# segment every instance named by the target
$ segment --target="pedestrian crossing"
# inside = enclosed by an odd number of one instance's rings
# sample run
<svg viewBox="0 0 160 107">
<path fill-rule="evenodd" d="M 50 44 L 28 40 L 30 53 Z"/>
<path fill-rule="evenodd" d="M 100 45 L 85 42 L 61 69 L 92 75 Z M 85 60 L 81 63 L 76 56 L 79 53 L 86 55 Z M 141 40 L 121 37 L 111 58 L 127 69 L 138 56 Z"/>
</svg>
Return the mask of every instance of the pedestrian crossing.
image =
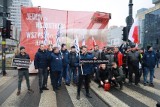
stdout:
<svg viewBox="0 0 160 107">
<path fill-rule="evenodd" d="M 139 87 L 135 86 L 136 85 L 129 86 L 125 83 L 123 90 L 121 90 L 118 88 L 113 88 L 112 87 L 110 91 L 104 91 L 103 88 L 98 88 L 98 86 L 93 80 L 90 84 L 91 91 L 91 95 L 94 96 L 91 100 L 87 98 L 86 98 L 84 89 L 82 89 L 81 95 L 81 99 L 79 100 L 76 99 L 77 91 L 77 87 L 73 85 L 61 87 L 62 88 L 55 93 L 52 89 L 51 83 L 49 78 L 48 82 L 48 86 L 49 90 L 45 91 L 44 90 L 42 94 L 39 94 L 38 85 L 38 78 L 35 74 L 35 76 L 30 76 L 30 79 L 31 87 L 36 92 L 32 93 L 28 93 L 25 78 L 22 83 L 22 87 L 20 96 L 16 95 L 17 91 L 18 77 L 0 77 L 0 103 L 0 107 L 59 107 L 60 104 L 57 103 L 64 103 L 65 107 L 70 107 L 74 106 L 75 107 L 97 107 L 96 102 L 99 106 L 104 107 L 152 107 L 156 107 L 157 101 L 160 101 L 160 92 L 159 88 L 154 87 L 144 86 L 141 82 Z M 66 91 L 68 95 L 67 97 L 69 97 L 68 99 L 63 101 L 58 98 L 61 98 L 56 96 L 58 95 L 65 98 L 63 99 L 66 99 L 66 95 L 63 94 L 62 89 L 63 87 L 63 91 Z M 156 79 L 154 79 L 156 84 L 160 84 L 160 80 Z M 95 99 L 95 96 L 102 101 L 101 103 L 97 101 L 97 99 Z M 73 103 L 71 105 L 69 103 Z M 103 101 L 104 104 L 102 104 Z M 10 88 L 12 87 L 13 89 Z"/>
</svg>

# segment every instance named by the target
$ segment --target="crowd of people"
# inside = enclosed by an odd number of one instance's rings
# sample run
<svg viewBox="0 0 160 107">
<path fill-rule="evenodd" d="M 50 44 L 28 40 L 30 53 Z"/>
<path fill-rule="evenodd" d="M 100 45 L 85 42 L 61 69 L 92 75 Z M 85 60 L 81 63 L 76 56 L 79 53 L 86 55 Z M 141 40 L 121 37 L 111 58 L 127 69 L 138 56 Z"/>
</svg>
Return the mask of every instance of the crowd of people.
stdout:
<svg viewBox="0 0 160 107">
<path fill-rule="evenodd" d="M 143 80 L 144 86 L 148 85 L 154 87 L 153 81 L 154 75 L 154 69 L 157 64 L 157 68 L 158 67 L 160 56 L 159 49 L 156 53 L 151 46 L 147 46 L 146 50 L 142 49 L 138 49 L 135 45 L 129 46 L 122 49 L 118 47 L 104 47 L 101 52 L 98 45 L 94 45 L 94 49 L 89 49 L 85 46 L 82 46 L 79 53 L 76 52 L 76 47 L 72 46 L 69 51 L 67 48 L 66 44 L 62 44 L 60 49 L 57 47 L 53 47 L 52 45 L 48 45 L 48 49 L 45 49 L 44 44 L 41 44 L 35 56 L 34 63 L 35 68 L 38 72 L 39 80 L 39 90 L 42 94 L 44 90 L 48 90 L 47 85 L 48 77 L 50 74 L 51 84 L 53 87 L 53 92 L 59 90 L 64 80 L 65 85 L 70 86 L 71 82 L 75 86 L 77 86 L 77 99 L 80 100 L 80 92 L 83 85 L 85 86 L 86 93 L 86 97 L 92 98 L 89 91 L 90 86 L 89 84 L 92 79 L 98 83 L 98 87 L 100 88 L 104 86 L 104 84 L 108 83 L 112 86 L 119 87 L 122 91 L 126 78 L 130 79 L 128 85 L 133 85 L 133 82 L 137 86 L 139 86 L 140 78 L 143 73 Z M 19 95 L 21 91 L 21 84 L 23 76 L 25 76 L 29 92 L 34 92 L 30 88 L 28 68 L 18 68 L 18 72 L 19 78 L 17 95 Z M 88 63 L 80 63 L 80 59 L 87 60 L 91 60 L 89 59 L 95 60 L 99 59 L 102 60 L 108 60 L 108 62 L 99 64 L 95 63 L 90 64 Z M 15 57 L 18 58 L 24 58 L 29 59 L 29 55 L 25 51 L 25 47 L 20 47 L 20 54 Z M 148 73 L 150 73 L 150 77 L 148 81 Z M 135 74 L 134 79 L 133 78 L 133 73 Z"/>
</svg>

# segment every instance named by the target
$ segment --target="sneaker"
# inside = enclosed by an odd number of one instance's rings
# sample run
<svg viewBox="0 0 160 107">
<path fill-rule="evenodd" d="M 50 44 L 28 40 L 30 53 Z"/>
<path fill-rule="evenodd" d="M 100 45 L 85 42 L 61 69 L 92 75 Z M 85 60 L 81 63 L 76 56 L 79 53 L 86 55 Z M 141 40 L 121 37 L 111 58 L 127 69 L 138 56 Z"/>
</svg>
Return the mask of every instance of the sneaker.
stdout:
<svg viewBox="0 0 160 107">
<path fill-rule="evenodd" d="M 89 98 L 93 98 L 92 97 L 89 93 L 85 95 L 87 96 L 85 97 Z"/>
<path fill-rule="evenodd" d="M 50 90 L 46 87 L 43 87 L 42 90 Z"/>
<path fill-rule="evenodd" d="M 120 90 L 123 90 L 123 86 L 120 86 Z"/>
<path fill-rule="evenodd" d="M 137 84 L 134 85 L 138 87 L 139 87 L 141 86 L 137 83 Z"/>
<path fill-rule="evenodd" d="M 76 100 L 80 100 L 80 95 L 78 93 L 76 98 L 78 99 Z"/>
<path fill-rule="evenodd" d="M 145 84 L 144 82 L 144 86 L 147 86 L 146 82 Z"/>
<path fill-rule="evenodd" d="M 68 86 L 70 86 L 70 84 L 68 83 L 65 84 Z"/>
<path fill-rule="evenodd" d="M 154 87 L 154 84 L 152 83 L 149 84 L 150 87 Z"/>
<path fill-rule="evenodd" d="M 35 92 L 31 89 L 28 89 L 29 94 L 30 93 L 34 93 Z"/>
<path fill-rule="evenodd" d="M 18 96 L 22 93 L 20 91 L 17 91 L 17 96 Z"/>
</svg>

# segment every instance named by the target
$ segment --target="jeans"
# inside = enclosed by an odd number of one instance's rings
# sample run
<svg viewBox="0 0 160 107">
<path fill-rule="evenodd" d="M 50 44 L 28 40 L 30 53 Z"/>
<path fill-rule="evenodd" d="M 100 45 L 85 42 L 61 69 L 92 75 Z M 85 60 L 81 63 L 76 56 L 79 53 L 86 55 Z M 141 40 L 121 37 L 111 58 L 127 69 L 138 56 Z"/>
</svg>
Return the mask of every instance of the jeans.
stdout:
<svg viewBox="0 0 160 107">
<path fill-rule="evenodd" d="M 47 68 L 45 69 L 40 68 L 38 69 L 39 83 L 39 88 L 42 89 L 44 87 L 46 87 L 47 81 L 47 75 L 48 77 L 47 72 Z"/>
<path fill-rule="evenodd" d="M 59 85 L 61 85 L 62 80 L 62 76 L 64 78 L 65 82 L 65 83 L 70 84 L 70 76 L 69 65 L 64 65 L 63 68 L 63 72 L 62 70 L 61 76 L 59 80 Z"/>
<path fill-rule="evenodd" d="M 70 74 L 72 75 L 69 77 L 73 79 L 73 83 L 77 84 L 78 82 L 78 75 L 77 68 L 75 67 L 70 67 Z"/>
<path fill-rule="evenodd" d="M 18 88 L 19 92 L 21 89 L 21 85 L 23 78 L 23 76 L 25 76 L 27 88 L 30 89 L 30 85 L 29 76 L 29 71 L 27 70 L 18 70 L 18 78 L 19 76 L 18 83 Z"/>
<path fill-rule="evenodd" d="M 157 68 L 159 68 L 160 59 L 157 59 L 156 64 L 157 64 Z"/>
<path fill-rule="evenodd" d="M 153 83 L 154 72 L 154 68 L 150 68 L 144 67 L 144 83 L 148 83 L 147 82 L 148 73 L 150 72 L 150 83 Z"/>
</svg>

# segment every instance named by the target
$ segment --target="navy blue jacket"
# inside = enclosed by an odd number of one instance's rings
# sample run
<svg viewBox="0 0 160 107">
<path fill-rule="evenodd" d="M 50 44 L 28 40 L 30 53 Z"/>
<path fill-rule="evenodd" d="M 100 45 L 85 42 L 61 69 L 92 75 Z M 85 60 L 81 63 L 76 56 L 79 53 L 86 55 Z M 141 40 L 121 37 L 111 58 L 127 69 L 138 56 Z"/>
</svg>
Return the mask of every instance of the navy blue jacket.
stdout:
<svg viewBox="0 0 160 107">
<path fill-rule="evenodd" d="M 153 69 L 151 68 L 155 68 L 156 62 L 156 57 L 157 59 L 155 52 L 152 51 L 152 52 L 147 51 L 147 53 L 146 51 L 143 57 L 144 68 L 145 67 L 147 67 Z"/>
<path fill-rule="evenodd" d="M 63 64 L 64 66 L 69 64 L 69 54 L 68 50 L 61 50 L 62 55 L 63 57 L 62 62 L 63 60 Z"/>
<path fill-rule="evenodd" d="M 84 75 L 89 74 L 93 73 L 92 72 L 92 70 L 93 64 L 82 64 L 83 73 Z M 88 54 L 84 54 L 86 55 L 82 54 L 80 55 L 80 59 L 93 59 L 93 56 L 92 56 Z M 80 74 L 82 74 L 82 72 L 81 67 L 79 68 Z"/>
<path fill-rule="evenodd" d="M 50 72 L 55 72 L 56 71 L 61 72 L 63 67 L 62 62 L 62 56 L 58 53 L 59 54 L 52 53 L 51 56 L 51 66 L 50 64 L 51 68 L 52 71 Z"/>
<path fill-rule="evenodd" d="M 45 69 L 48 67 L 47 53 L 46 50 L 42 51 L 43 50 L 38 49 L 38 51 L 35 56 L 34 63 L 35 69 L 40 69 L 38 68 Z"/>
</svg>

